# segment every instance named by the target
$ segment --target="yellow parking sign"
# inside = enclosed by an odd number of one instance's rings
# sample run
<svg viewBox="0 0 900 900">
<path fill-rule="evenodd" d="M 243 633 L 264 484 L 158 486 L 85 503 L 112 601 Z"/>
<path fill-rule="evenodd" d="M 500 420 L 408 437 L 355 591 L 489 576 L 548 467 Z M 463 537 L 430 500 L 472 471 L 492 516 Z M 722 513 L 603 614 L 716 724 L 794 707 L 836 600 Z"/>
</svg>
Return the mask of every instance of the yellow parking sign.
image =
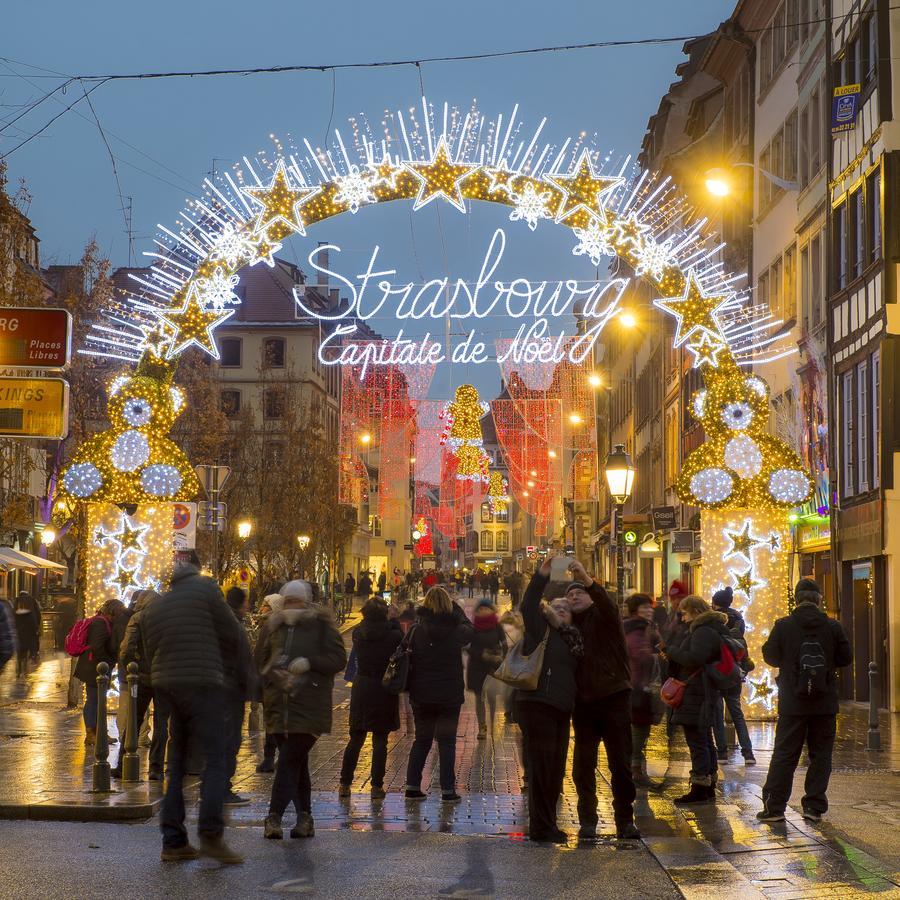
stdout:
<svg viewBox="0 0 900 900">
<path fill-rule="evenodd" d="M 68 434 L 68 417 L 69 383 L 60 378 L 24 378 L 2 377 L 0 381 L 0 436 L 54 439 L 62 439 Z"/>
</svg>

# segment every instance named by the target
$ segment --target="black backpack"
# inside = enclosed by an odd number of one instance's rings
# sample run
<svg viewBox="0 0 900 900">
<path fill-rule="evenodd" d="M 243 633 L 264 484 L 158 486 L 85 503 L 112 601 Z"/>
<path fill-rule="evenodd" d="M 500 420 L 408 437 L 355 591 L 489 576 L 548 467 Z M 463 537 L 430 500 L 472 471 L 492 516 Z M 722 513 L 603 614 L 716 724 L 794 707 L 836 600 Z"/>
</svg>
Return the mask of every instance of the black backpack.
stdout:
<svg viewBox="0 0 900 900">
<path fill-rule="evenodd" d="M 820 630 L 803 629 L 796 663 L 797 669 L 797 684 L 796 693 L 799 698 L 812 700 L 826 693 L 828 689 L 828 674 L 829 668 L 827 655 L 820 638 Z"/>
</svg>

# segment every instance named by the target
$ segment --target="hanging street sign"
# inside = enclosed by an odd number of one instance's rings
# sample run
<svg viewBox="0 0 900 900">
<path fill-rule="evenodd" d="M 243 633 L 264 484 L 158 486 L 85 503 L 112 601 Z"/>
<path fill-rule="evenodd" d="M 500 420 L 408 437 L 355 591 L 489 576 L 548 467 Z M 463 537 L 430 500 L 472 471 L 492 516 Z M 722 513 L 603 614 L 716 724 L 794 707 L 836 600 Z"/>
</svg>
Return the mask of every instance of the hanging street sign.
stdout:
<svg viewBox="0 0 900 900">
<path fill-rule="evenodd" d="M 71 356 L 72 318 L 67 310 L 23 307 L 0 308 L 0 368 L 61 369 L 67 365 Z"/>
<path fill-rule="evenodd" d="M 676 514 L 674 506 L 666 506 L 662 507 L 654 507 L 651 511 L 653 522 L 653 527 L 656 532 L 673 530 L 676 526 Z"/>
<path fill-rule="evenodd" d="M 0 437 L 20 437 L 62 440 L 68 433 L 69 384 L 62 378 L 22 378 L 2 377 L 0 381 Z"/>
<path fill-rule="evenodd" d="M 833 93 L 831 123 L 831 134 L 835 135 L 852 130 L 855 126 L 861 89 L 861 85 L 857 83 L 835 87 Z"/>
</svg>

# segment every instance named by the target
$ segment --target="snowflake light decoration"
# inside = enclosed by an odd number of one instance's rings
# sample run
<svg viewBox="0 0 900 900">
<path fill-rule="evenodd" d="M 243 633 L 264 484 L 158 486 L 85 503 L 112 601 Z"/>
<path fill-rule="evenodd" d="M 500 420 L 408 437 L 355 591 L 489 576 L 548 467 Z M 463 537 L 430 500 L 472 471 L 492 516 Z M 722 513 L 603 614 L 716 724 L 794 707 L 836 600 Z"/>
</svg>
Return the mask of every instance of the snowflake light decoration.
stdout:
<svg viewBox="0 0 900 900">
<path fill-rule="evenodd" d="M 371 174 L 361 171 L 358 165 L 350 165 L 348 175 L 336 176 L 334 180 L 337 187 L 333 202 L 347 205 L 351 214 L 355 214 L 362 205 L 375 202 L 376 198 L 372 192 L 373 184 Z"/>
<path fill-rule="evenodd" d="M 610 241 L 611 236 L 608 229 L 595 220 L 591 220 L 586 228 L 572 228 L 578 242 L 571 252 L 575 256 L 587 255 L 593 265 L 598 266 L 604 257 L 610 257 L 615 255 L 615 247 Z"/>
<path fill-rule="evenodd" d="M 650 238 L 645 238 L 635 249 L 636 264 L 635 271 L 636 276 L 649 276 L 654 279 L 658 280 L 662 278 L 665 271 L 673 262 L 675 256 L 673 240 L 670 238 L 660 243 Z"/>
<path fill-rule="evenodd" d="M 531 183 L 527 183 L 521 193 L 511 192 L 511 196 L 515 206 L 509 217 L 510 221 L 519 221 L 524 220 L 532 231 L 535 231 L 539 218 L 550 218 L 548 207 L 551 196 L 549 191 L 538 193 Z"/>
<path fill-rule="evenodd" d="M 198 278 L 196 282 L 198 287 L 198 297 L 201 305 L 206 309 L 221 313 L 229 305 L 240 305 L 241 301 L 234 291 L 239 282 L 239 276 L 226 274 L 222 267 L 217 266 L 209 278 Z"/>
<path fill-rule="evenodd" d="M 223 227 L 221 232 L 213 239 L 210 255 L 211 260 L 222 261 L 230 269 L 237 267 L 242 261 L 247 259 L 252 253 L 253 245 L 245 233 L 236 229 L 234 223 L 228 222 Z"/>
</svg>

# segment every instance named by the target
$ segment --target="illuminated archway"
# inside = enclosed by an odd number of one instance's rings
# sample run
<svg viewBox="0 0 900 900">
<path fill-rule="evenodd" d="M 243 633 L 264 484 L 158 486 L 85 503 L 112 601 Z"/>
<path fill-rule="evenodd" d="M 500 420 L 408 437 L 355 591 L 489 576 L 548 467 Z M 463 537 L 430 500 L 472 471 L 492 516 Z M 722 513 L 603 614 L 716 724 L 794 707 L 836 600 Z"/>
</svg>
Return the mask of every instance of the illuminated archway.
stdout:
<svg viewBox="0 0 900 900">
<path fill-rule="evenodd" d="M 510 207 L 509 220 L 531 230 L 555 224 L 571 230 L 574 253 L 598 265 L 604 257 L 617 257 L 659 292 L 654 305 L 676 319 L 675 346 L 687 348 L 707 385 L 693 400 L 708 440 L 687 458 L 677 486 L 681 500 L 704 508 L 702 527 L 707 592 L 730 583 L 747 611 L 751 652 L 760 664 L 759 648 L 773 618 L 787 603 L 787 511 L 809 498 L 813 486 L 793 450 L 767 434 L 768 388 L 763 380 L 740 367 L 778 355 L 777 322 L 755 308 L 717 258 L 721 248 L 698 220 L 686 226 L 691 213 L 669 180 L 630 174 L 625 163 L 615 168 L 580 139 L 555 147 L 539 141 L 544 121 L 529 137 L 514 117 L 490 119 L 478 113 L 431 107 L 423 101 L 422 113 L 395 113 L 380 139 L 357 120 L 347 142 L 338 131 L 332 148 L 280 153 L 274 160 L 252 160 L 205 183 L 203 199 L 188 204 L 175 229 L 164 228 L 153 252 L 152 277 L 138 280 L 136 295 L 110 312 L 91 334 L 85 351 L 134 363 L 135 375 L 117 380 L 110 393 L 113 428 L 80 446 L 61 480 L 60 499 L 66 502 L 133 504 L 140 508 L 193 498 L 198 487 L 186 459 L 164 436 L 180 404 L 169 383 L 181 352 L 192 346 L 218 358 L 214 330 L 233 315 L 240 269 L 246 266 L 271 265 L 284 240 L 335 216 L 360 213 L 369 205 L 406 200 L 417 210 L 437 202 L 464 215 L 480 201 Z M 555 288 L 486 281 L 490 309 L 533 320 L 518 349 L 523 357 L 558 366 L 583 364 L 606 323 L 618 313 L 621 291 L 597 285 L 586 291 L 561 280 Z M 354 341 L 358 320 L 367 316 L 354 288 L 349 309 L 323 312 L 306 307 L 300 295 L 295 300 L 304 312 L 334 323 L 325 364 L 353 365 L 365 375 L 367 366 L 432 366 L 442 361 L 440 342 Z M 439 309 L 437 297 L 451 287 L 437 279 L 432 299 L 394 292 L 397 318 L 424 316 L 480 319 L 487 314 L 470 288 L 457 281 L 451 304 Z M 771 678 L 762 666 L 754 676 L 751 704 L 772 708 Z M 550 335 L 550 323 L 577 307 L 584 327 L 578 333 Z M 112 574 L 95 565 L 108 592 L 125 583 L 120 552 Z M 487 361 L 483 341 L 479 352 L 469 340 L 463 359 L 472 365 Z M 497 228 L 486 261 L 502 250 L 506 232 Z M 110 536 L 101 529 L 90 551 L 109 548 Z M 128 589 L 150 582 L 132 571 Z"/>
</svg>

